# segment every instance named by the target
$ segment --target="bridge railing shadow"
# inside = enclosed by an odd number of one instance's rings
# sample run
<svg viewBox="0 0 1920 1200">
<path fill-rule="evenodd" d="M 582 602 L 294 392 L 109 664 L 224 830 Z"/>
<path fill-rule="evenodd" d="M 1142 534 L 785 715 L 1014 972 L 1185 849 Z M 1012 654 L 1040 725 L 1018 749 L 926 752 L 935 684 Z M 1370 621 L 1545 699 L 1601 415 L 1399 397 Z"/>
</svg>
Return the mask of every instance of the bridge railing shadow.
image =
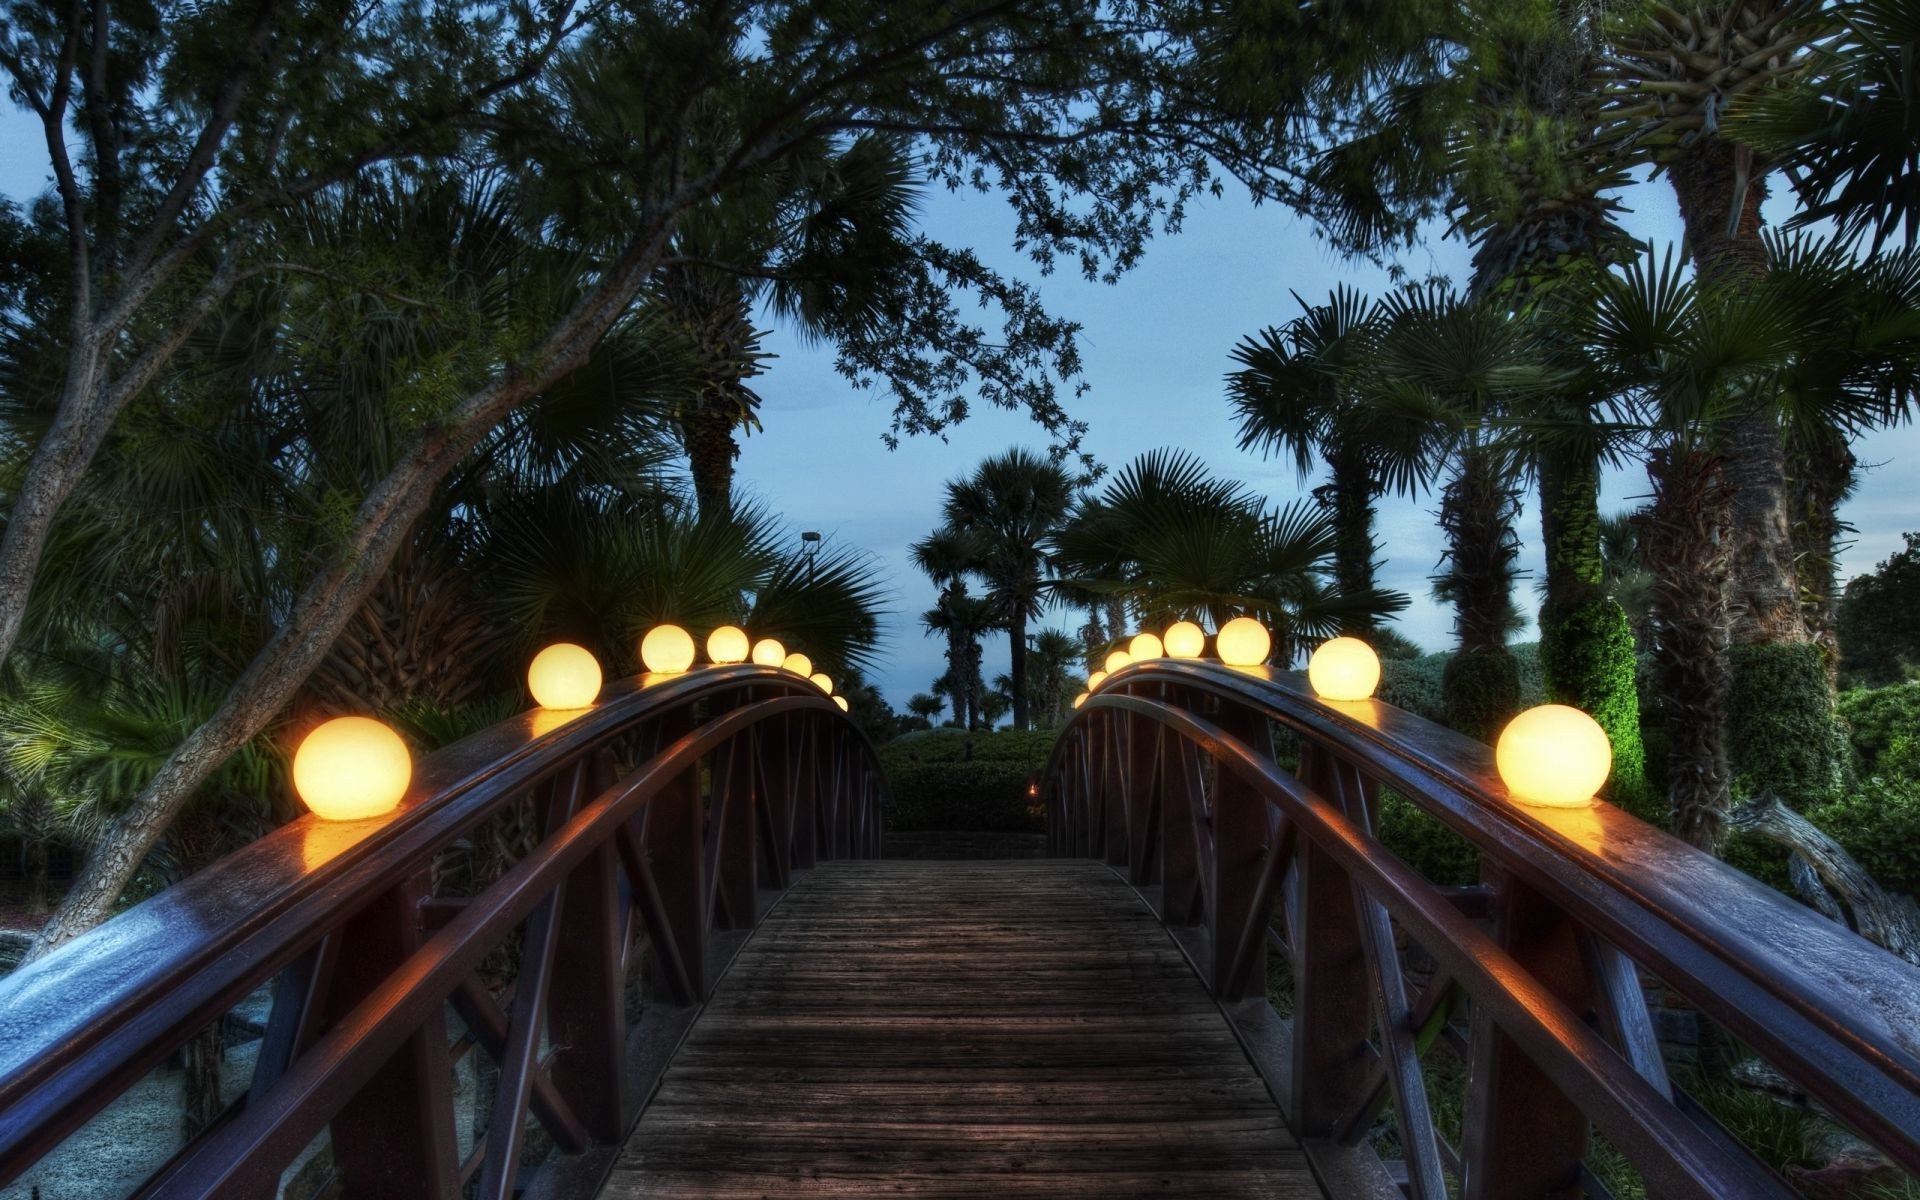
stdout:
<svg viewBox="0 0 1920 1200">
<path fill-rule="evenodd" d="M 1117 670 L 1065 728 L 1043 777 L 1052 854 L 1103 859 L 1139 889 L 1212 989 L 1335 1195 L 1400 1190 L 1417 1199 L 1610 1194 L 1590 1165 L 1595 1133 L 1626 1159 L 1650 1196 L 1715 1198 L 1798 1195 L 1669 1075 L 1642 987 L 1670 988 L 1806 1093 L 1810 1103 L 1920 1175 L 1920 971 L 1827 918 L 1610 804 L 1551 810 L 1511 799 L 1485 745 L 1379 701 L 1320 701 L 1297 673 L 1159 658 Z M 1379 839 L 1382 788 L 1406 797 L 1479 851 L 1479 886 L 1439 888 L 1390 852 Z M 1464 1066 L 1464 1099 L 1453 1139 L 1444 1135 L 1427 1074 L 1438 1045 Z M 1291 1015 L 1283 1021 L 1268 1002 L 1269 954 L 1282 956 Z M 1426 981 L 1416 990 L 1405 965 L 1417 955 Z M 1386 1127 L 1397 1159 L 1372 1144 Z"/>
<path fill-rule="evenodd" d="M 819 861 L 879 855 L 884 782 L 870 744 L 824 692 L 788 672 L 742 664 L 614 683 L 592 709 L 528 712 L 422 759 L 398 810 L 367 821 L 296 820 L 0 981 L 0 1190 L 15 1181 L 250 995 L 272 994 L 244 1088 L 130 1190 L 141 1197 L 279 1196 L 295 1163 L 306 1164 L 301 1188 L 355 1197 L 512 1197 L 532 1179 L 541 1195 L 591 1194 L 633 1125 L 641 1101 L 731 953 L 786 886 Z M 476 872 L 481 842 L 497 852 Z"/>
</svg>

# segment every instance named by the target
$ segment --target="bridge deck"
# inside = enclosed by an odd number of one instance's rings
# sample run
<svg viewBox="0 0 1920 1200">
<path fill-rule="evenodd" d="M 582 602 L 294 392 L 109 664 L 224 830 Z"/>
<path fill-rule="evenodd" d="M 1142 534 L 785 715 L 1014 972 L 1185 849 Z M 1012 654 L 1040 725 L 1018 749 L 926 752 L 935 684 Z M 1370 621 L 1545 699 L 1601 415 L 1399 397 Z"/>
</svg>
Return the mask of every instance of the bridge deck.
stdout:
<svg viewBox="0 0 1920 1200">
<path fill-rule="evenodd" d="M 1099 864 L 1055 862 L 845 862 L 822 866 L 790 892 L 742 951 L 672 1063 L 602 1193 L 603 1197 L 825 1195 L 1159 1196 L 1320 1196 L 1303 1156 L 1218 1010 L 1167 935 L 1127 887 Z"/>
</svg>

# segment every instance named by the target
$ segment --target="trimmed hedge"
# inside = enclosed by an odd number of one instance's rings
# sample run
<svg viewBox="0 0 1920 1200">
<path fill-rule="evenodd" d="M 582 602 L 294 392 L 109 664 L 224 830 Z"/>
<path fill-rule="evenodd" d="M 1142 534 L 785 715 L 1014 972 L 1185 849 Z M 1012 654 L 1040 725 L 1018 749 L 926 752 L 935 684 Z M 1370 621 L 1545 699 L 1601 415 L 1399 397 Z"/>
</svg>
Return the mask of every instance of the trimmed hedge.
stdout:
<svg viewBox="0 0 1920 1200">
<path fill-rule="evenodd" d="M 1838 795 L 1847 782 L 1849 752 L 1829 694 L 1825 650 L 1814 643 L 1734 646 L 1729 655 L 1731 685 L 1728 698 L 1727 753 L 1735 772 L 1733 787 L 1736 797 L 1769 791 L 1797 810 Z"/>
<path fill-rule="evenodd" d="M 888 829 L 904 832 L 1045 832 L 1045 810 L 1025 793 L 1028 780 L 1043 770 L 1056 738 L 1056 730 L 982 733 L 943 729 L 904 734 L 878 749 L 896 803 L 887 815 Z"/>
</svg>

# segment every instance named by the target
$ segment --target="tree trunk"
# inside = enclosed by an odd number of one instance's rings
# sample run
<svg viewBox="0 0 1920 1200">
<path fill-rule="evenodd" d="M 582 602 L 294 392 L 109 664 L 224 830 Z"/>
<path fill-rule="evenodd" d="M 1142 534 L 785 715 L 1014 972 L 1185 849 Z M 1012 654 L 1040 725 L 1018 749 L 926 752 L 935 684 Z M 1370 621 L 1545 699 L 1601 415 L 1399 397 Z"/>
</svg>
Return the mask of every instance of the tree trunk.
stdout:
<svg viewBox="0 0 1920 1200">
<path fill-rule="evenodd" d="M 1674 832 L 1708 852 L 1717 849 L 1725 832 L 1731 797 L 1724 729 L 1729 685 L 1726 655 L 1729 623 L 1727 585 L 1732 500 L 1715 458 L 1703 452 L 1667 447 L 1655 451 L 1647 463 L 1653 502 L 1635 515 L 1640 553 L 1653 577 L 1649 617 L 1662 710 L 1659 717 L 1667 738 L 1669 794 Z"/>
<path fill-rule="evenodd" d="M 1606 732 L 1613 749 L 1613 768 L 1608 787 L 1608 798 L 1645 816 L 1655 816 L 1648 808 L 1633 632 L 1624 610 L 1606 594 L 1600 542 L 1599 467 L 1592 455 L 1549 452 L 1539 463 L 1542 533 L 1546 564 L 1546 597 L 1540 613 L 1540 659 L 1547 700 L 1581 709 L 1593 716 Z"/>
<path fill-rule="evenodd" d="M 1912 897 L 1888 893 L 1839 844 L 1805 818 L 1768 794 L 1743 805 L 1731 815 L 1732 828 L 1764 837 L 1787 849 L 1792 855 L 1791 879 L 1804 900 L 1811 906 L 1910 963 L 1920 967 L 1920 908 Z"/>
<path fill-rule="evenodd" d="M 1330 446 L 1328 456 L 1331 481 L 1315 492 L 1316 499 L 1331 511 L 1335 532 L 1333 559 L 1335 588 L 1342 597 L 1359 596 L 1372 590 L 1375 583 L 1374 498 L 1379 490 L 1362 454 Z M 1342 634 L 1364 638 L 1375 632 L 1377 624 L 1370 615 L 1353 614 L 1343 618 Z"/>
<path fill-rule="evenodd" d="M 735 410 L 711 396 L 703 398 L 687 422 L 683 433 L 699 513 L 702 518 L 730 513 L 734 466 L 739 450 L 735 436 Z"/>
<path fill-rule="evenodd" d="M 1853 493 L 1857 461 L 1842 430 L 1828 426 L 1816 432 L 1810 444 L 1789 446 L 1793 497 L 1793 533 L 1803 617 L 1810 635 L 1825 651 L 1830 687 L 1837 687 L 1839 658 L 1837 618 L 1836 544 L 1845 528 L 1838 514 L 1839 505 Z"/>
<path fill-rule="evenodd" d="M 1788 504 L 1785 444 L 1774 412 L 1763 410 L 1741 413 L 1730 420 L 1724 432 L 1722 475 L 1733 496 L 1733 545 L 1730 563 L 1732 639 L 1734 645 L 1802 641 L 1806 636 L 1799 605 Z M 1734 286 L 1765 276 L 1768 269 L 1761 233 L 1760 205 L 1766 193 L 1762 179 L 1749 177 L 1741 151 L 1719 137 L 1705 137 L 1679 155 L 1670 172 L 1697 272 L 1707 283 Z"/>
<path fill-rule="evenodd" d="M 23 839 L 23 848 L 25 856 L 25 902 L 28 912 L 35 917 L 48 912 L 50 902 L 49 881 L 49 851 L 47 840 L 42 836 L 29 836 Z"/>
<path fill-rule="evenodd" d="M 1436 580 L 1436 593 L 1455 606 L 1457 647 L 1442 676 L 1443 701 L 1449 725 L 1470 736 L 1490 742 L 1519 707 L 1519 667 L 1505 644 L 1515 616 L 1511 593 L 1518 542 L 1513 526 L 1518 499 L 1485 447 L 1469 447 L 1462 455 L 1455 475 L 1444 490 L 1440 516 L 1447 543 L 1448 570 Z"/>
<path fill-rule="evenodd" d="M 1009 623 L 1010 655 L 1010 679 L 1012 691 L 1012 721 L 1014 730 L 1024 730 L 1028 727 L 1027 670 L 1025 635 L 1028 620 L 1024 612 L 1016 610 L 1011 616 Z"/>
</svg>

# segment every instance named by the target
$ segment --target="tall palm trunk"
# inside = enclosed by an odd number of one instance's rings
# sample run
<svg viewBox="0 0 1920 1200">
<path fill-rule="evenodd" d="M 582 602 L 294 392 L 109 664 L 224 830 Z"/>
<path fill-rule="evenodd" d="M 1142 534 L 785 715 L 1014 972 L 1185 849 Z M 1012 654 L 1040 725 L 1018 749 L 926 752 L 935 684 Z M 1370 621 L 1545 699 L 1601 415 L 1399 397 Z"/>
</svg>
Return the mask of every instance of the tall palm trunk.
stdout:
<svg viewBox="0 0 1920 1200">
<path fill-rule="evenodd" d="M 1836 544 L 1845 527 L 1838 517 L 1838 506 L 1854 491 L 1856 460 L 1842 431 L 1829 427 L 1819 431 L 1810 443 L 1791 445 L 1789 449 L 1795 555 L 1803 616 L 1810 636 L 1825 652 L 1831 685 L 1837 686 L 1839 655 L 1837 616 Z"/>
<path fill-rule="evenodd" d="M 738 422 L 737 407 L 730 402 L 709 397 L 702 398 L 683 421 L 683 433 L 698 512 L 703 518 L 731 513 L 731 497 L 735 466 L 739 451 L 735 431 Z"/>
<path fill-rule="evenodd" d="M 1517 496 L 1488 446 L 1472 445 L 1462 451 L 1455 475 L 1443 491 L 1440 522 L 1447 539 L 1448 570 L 1438 579 L 1438 592 L 1455 607 L 1457 647 L 1443 674 L 1443 695 L 1449 723 L 1471 736 L 1490 741 L 1519 706 L 1518 666 L 1505 644 L 1515 619 L 1511 591 L 1515 573 Z"/>
<path fill-rule="evenodd" d="M 1546 593 L 1540 616 L 1541 667 L 1547 699 L 1581 709 L 1593 716 L 1607 733 L 1615 754 L 1609 791 L 1615 802 L 1638 808 L 1646 799 L 1645 764 L 1635 672 L 1635 647 L 1632 626 L 1623 608 L 1606 593 L 1599 506 L 1599 463 L 1592 453 L 1562 448 L 1548 451 L 1538 462 Z"/>
<path fill-rule="evenodd" d="M 1012 721 L 1014 730 L 1028 729 L 1027 662 L 1026 631 L 1027 619 L 1025 612 L 1017 609 L 1010 616 L 1008 627 L 1010 643 L 1010 664 L 1009 675 L 1012 692 Z"/>
<path fill-rule="evenodd" d="M 1674 832 L 1696 846 L 1713 852 L 1725 833 L 1730 797 L 1725 719 L 1729 693 L 1728 644 L 1729 612 L 1727 582 L 1730 568 L 1733 497 L 1715 456 L 1668 446 L 1654 452 L 1647 466 L 1654 499 L 1636 515 L 1639 551 L 1653 578 L 1648 616 L 1662 708 L 1658 715 L 1667 742 L 1667 774 Z"/>
<path fill-rule="evenodd" d="M 1722 430 L 1722 475 L 1731 493 L 1729 580 L 1731 670 L 1727 744 L 1743 778 L 1799 806 L 1817 799 L 1834 786 L 1841 764 L 1827 654 L 1811 635 L 1802 608 L 1785 440 L 1774 412 L 1758 409 L 1734 416 Z M 1706 137 L 1684 151 L 1670 169 L 1697 271 L 1704 280 L 1733 287 L 1762 277 L 1768 269 L 1760 232 L 1760 204 L 1766 192 L 1746 152 L 1716 137 Z"/>
<path fill-rule="evenodd" d="M 1339 594 L 1346 598 L 1370 593 L 1375 583 L 1374 499 L 1379 490 L 1365 455 L 1354 447 L 1328 446 L 1327 455 L 1331 481 L 1314 491 L 1315 500 L 1331 512 L 1335 536 L 1333 551 L 1334 580 Z M 1371 615 L 1355 614 L 1343 617 L 1341 633 L 1364 638 L 1375 631 L 1377 623 Z"/>
</svg>

